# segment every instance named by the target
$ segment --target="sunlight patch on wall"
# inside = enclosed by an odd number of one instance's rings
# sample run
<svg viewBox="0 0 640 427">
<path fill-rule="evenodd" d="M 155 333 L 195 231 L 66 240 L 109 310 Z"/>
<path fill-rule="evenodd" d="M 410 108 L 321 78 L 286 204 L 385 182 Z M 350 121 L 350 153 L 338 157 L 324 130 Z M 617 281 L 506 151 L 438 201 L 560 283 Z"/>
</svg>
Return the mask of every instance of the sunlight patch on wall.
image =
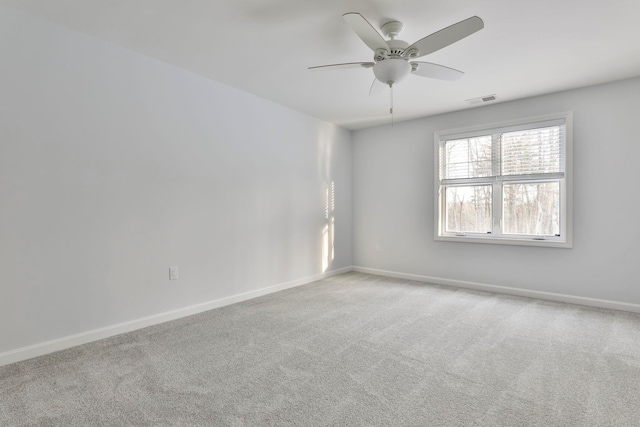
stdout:
<svg viewBox="0 0 640 427">
<path fill-rule="evenodd" d="M 322 273 L 326 272 L 335 258 L 334 238 L 335 224 L 335 182 L 333 182 L 325 189 L 325 221 L 322 232 Z"/>
</svg>

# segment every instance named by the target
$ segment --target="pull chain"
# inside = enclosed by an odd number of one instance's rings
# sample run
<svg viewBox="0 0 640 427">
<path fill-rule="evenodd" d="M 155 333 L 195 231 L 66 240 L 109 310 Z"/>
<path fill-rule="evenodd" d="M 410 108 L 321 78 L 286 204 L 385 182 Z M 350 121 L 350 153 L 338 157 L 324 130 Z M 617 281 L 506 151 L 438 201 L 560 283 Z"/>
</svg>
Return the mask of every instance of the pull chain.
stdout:
<svg viewBox="0 0 640 427">
<path fill-rule="evenodd" d="M 390 111 L 392 123 L 392 128 L 394 125 L 394 121 L 393 102 L 393 84 L 391 84 L 389 85 L 390 89 Z"/>
</svg>

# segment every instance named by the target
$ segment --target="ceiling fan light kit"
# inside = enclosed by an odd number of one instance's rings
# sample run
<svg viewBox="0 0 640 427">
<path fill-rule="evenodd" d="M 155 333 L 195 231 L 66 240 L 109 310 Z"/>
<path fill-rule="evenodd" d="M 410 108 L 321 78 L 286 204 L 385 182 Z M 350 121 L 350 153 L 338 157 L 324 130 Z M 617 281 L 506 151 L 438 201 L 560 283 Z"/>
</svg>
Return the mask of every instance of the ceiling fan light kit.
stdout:
<svg viewBox="0 0 640 427">
<path fill-rule="evenodd" d="M 408 62 L 402 59 L 389 59 L 375 63 L 373 70 L 376 79 L 390 86 L 401 81 L 409 75 L 412 67 Z"/>
<path fill-rule="evenodd" d="M 403 24 L 398 21 L 388 21 L 380 28 L 387 40 L 358 12 L 350 12 L 343 15 L 346 22 L 359 37 L 373 52 L 373 62 L 357 62 L 308 67 L 312 69 L 372 68 L 375 78 L 370 94 L 374 92 L 373 88 L 377 80 L 392 88 L 394 84 L 400 82 L 410 74 L 414 74 L 419 76 L 451 81 L 459 79 L 465 73 L 455 69 L 436 64 L 413 60 L 439 50 L 464 38 L 478 31 L 484 27 L 483 20 L 476 16 L 466 19 L 427 36 L 410 45 L 406 41 L 395 39 L 403 29 Z M 393 105 L 389 111 L 393 112 Z"/>
</svg>

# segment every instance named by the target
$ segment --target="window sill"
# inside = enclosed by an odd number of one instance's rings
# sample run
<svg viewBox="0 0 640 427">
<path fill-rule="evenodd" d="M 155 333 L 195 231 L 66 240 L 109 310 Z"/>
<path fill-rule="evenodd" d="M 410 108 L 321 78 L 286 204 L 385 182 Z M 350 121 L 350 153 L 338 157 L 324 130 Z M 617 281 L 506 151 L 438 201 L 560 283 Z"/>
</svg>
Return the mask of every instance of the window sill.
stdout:
<svg viewBox="0 0 640 427">
<path fill-rule="evenodd" d="M 434 237 L 436 241 L 441 241 L 463 243 L 495 244 L 502 245 L 528 246 L 539 247 L 562 248 L 569 249 L 573 247 L 572 242 L 549 238 L 545 240 L 540 240 L 532 238 L 490 237 L 483 235 L 467 235 L 463 236 L 443 235 L 439 235 Z"/>
</svg>

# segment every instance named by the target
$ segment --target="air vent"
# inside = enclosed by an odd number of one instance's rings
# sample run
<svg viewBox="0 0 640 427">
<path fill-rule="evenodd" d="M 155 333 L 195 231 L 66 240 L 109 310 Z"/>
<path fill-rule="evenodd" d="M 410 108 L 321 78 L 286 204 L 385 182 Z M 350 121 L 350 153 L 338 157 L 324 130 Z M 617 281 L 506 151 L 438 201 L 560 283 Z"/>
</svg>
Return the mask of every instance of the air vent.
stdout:
<svg viewBox="0 0 640 427">
<path fill-rule="evenodd" d="M 467 99 L 466 102 L 471 105 L 475 105 L 488 102 L 495 101 L 497 98 L 495 94 L 491 94 L 493 95 L 488 95 L 476 98 L 471 99 Z"/>
</svg>

